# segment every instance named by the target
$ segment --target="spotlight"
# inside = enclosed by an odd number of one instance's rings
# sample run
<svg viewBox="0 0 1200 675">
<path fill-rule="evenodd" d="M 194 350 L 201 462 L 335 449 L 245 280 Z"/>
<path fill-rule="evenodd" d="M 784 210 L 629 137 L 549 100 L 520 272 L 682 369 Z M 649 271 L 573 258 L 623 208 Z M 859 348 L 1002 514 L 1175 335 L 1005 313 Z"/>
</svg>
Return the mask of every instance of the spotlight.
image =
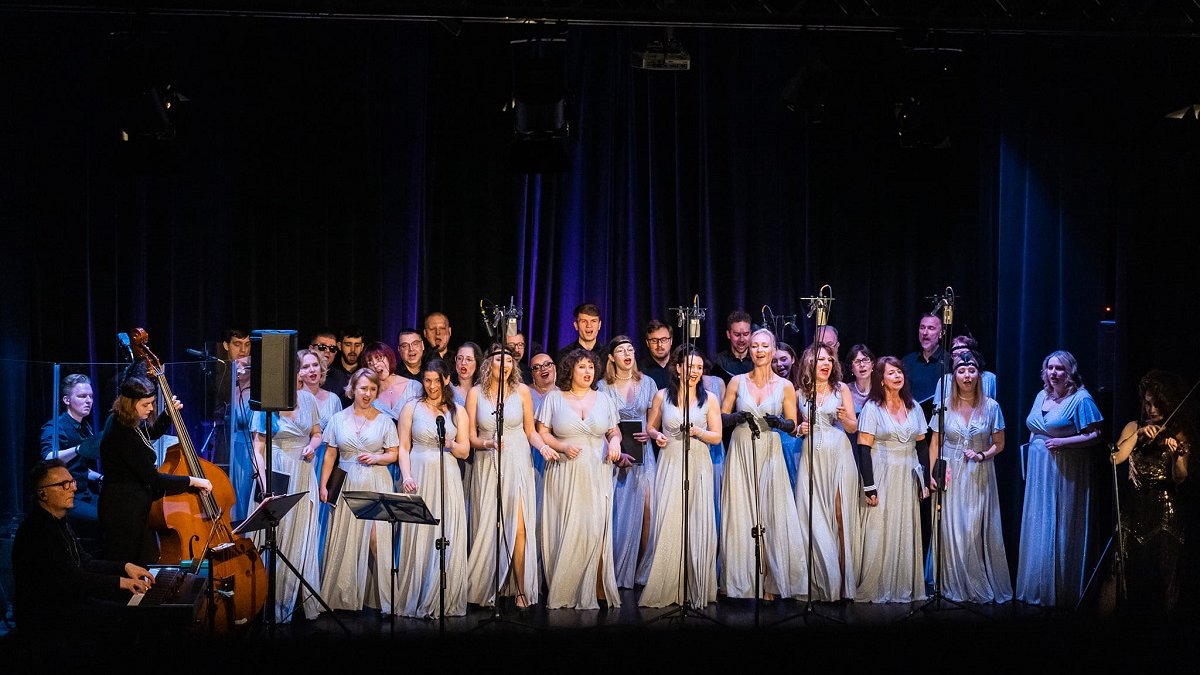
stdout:
<svg viewBox="0 0 1200 675">
<path fill-rule="evenodd" d="M 1184 119 L 1190 115 L 1195 119 L 1200 120 L 1200 104 L 1195 104 L 1167 114 L 1165 117 L 1171 119 Z"/>
<path fill-rule="evenodd" d="M 667 27 L 665 40 L 651 40 L 643 51 L 633 51 L 633 67 L 646 70 L 677 71 L 690 70 L 691 62 L 690 55 L 682 48 L 681 44 L 674 36 L 673 28 Z"/>
<path fill-rule="evenodd" d="M 566 40 L 562 38 L 517 40 L 512 43 L 514 49 L 512 109 L 514 141 L 511 148 L 510 163 L 515 171 L 526 173 L 539 173 L 563 171 L 569 169 L 568 143 L 570 139 L 570 125 L 567 119 L 567 92 L 565 58 Z"/>
</svg>

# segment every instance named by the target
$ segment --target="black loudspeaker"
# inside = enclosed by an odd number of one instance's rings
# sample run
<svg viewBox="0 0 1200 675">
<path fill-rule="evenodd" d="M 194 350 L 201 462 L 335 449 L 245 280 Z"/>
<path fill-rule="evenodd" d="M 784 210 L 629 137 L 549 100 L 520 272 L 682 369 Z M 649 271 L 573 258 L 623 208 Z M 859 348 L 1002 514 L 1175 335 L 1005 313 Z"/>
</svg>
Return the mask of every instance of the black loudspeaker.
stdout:
<svg viewBox="0 0 1200 675">
<path fill-rule="evenodd" d="M 250 337 L 251 380 L 250 409 L 256 411 L 290 411 L 296 408 L 296 373 L 297 332 L 293 330 L 253 330 Z"/>
</svg>

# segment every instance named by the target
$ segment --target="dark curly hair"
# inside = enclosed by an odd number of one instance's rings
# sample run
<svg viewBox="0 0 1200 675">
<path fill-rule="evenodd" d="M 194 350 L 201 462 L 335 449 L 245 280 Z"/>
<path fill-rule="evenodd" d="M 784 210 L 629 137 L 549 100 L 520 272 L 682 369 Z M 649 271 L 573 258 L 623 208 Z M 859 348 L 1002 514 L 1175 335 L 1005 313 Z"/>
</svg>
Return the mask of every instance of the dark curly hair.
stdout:
<svg viewBox="0 0 1200 675">
<path fill-rule="evenodd" d="M 580 348 L 576 348 L 566 354 L 557 365 L 557 387 L 563 391 L 570 391 L 574 368 L 579 361 L 587 359 L 593 363 L 597 376 L 594 376 L 590 388 L 594 390 L 598 388 L 599 373 L 601 372 L 598 359 L 593 352 Z"/>
</svg>

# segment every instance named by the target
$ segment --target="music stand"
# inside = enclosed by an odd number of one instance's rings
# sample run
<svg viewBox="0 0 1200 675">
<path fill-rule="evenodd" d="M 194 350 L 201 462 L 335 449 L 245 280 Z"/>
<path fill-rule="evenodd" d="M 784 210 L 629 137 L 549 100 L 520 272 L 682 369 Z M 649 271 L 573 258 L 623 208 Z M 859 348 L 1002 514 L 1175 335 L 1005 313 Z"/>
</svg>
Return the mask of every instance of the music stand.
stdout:
<svg viewBox="0 0 1200 675">
<path fill-rule="evenodd" d="M 395 600 L 395 589 L 398 567 L 395 543 L 397 523 L 402 522 L 417 524 L 437 525 L 439 521 L 429 510 L 421 496 L 411 494 L 365 491 L 344 491 L 341 496 L 356 518 L 363 520 L 383 521 L 391 523 L 391 543 L 392 561 L 390 598 L 391 608 L 390 616 L 391 630 L 393 634 L 396 611 Z"/>
<path fill-rule="evenodd" d="M 281 521 L 298 503 L 310 494 L 306 491 L 288 495 L 270 496 L 263 500 L 246 519 L 233 530 L 233 534 L 242 535 L 260 530 L 267 530 L 269 536 L 259 550 L 269 550 L 272 555 L 268 557 L 273 562 L 277 560 L 282 561 L 296 576 L 302 585 L 321 605 L 348 635 L 349 629 L 336 616 L 323 598 L 308 582 L 303 575 L 282 552 L 278 551 L 278 545 L 273 536 Z M 273 637 L 275 625 L 273 603 L 268 631 Z M 273 584 L 267 602 L 276 603 Z M 274 565 L 267 571 L 272 577 L 275 572 Z"/>
</svg>

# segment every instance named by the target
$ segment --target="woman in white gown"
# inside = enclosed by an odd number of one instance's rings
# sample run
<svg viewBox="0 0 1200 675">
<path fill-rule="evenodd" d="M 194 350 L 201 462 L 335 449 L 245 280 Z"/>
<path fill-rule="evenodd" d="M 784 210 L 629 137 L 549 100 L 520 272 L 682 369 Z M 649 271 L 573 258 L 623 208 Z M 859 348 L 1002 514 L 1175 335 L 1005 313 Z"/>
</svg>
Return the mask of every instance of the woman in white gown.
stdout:
<svg viewBox="0 0 1200 675">
<path fill-rule="evenodd" d="M 827 345 L 818 343 L 815 354 L 811 346 L 804 351 L 799 364 L 801 385 L 798 394 L 798 403 L 802 416 L 801 433 L 806 439 L 794 490 L 804 545 L 808 545 L 810 521 L 812 529 L 812 599 L 822 601 L 853 599 L 856 595 L 858 558 L 861 554 L 861 539 L 859 533 L 860 509 L 864 503 L 854 456 L 848 433 L 859 431 L 849 387 L 843 383 L 840 364 Z M 815 421 L 809 418 L 815 397 Z"/>
<path fill-rule="evenodd" d="M 687 599 L 692 607 L 699 608 L 716 601 L 717 588 L 716 567 L 717 542 L 714 504 L 712 499 L 713 469 L 708 444 L 719 443 L 722 435 L 720 410 L 717 398 L 702 387 L 703 361 L 695 351 L 680 347 L 675 350 L 668 367 L 668 387 L 656 393 L 649 417 L 649 433 L 661 450 L 655 485 L 656 499 L 652 522 L 656 544 L 645 584 L 638 605 L 653 607 L 682 604 L 684 596 L 681 581 L 684 564 L 688 571 Z M 688 414 L 687 496 L 683 490 L 684 462 L 684 414 L 685 398 Z M 686 508 L 688 526 L 686 560 L 684 552 L 683 520 Z M 687 385 L 680 383 L 685 376 Z"/>
<path fill-rule="evenodd" d="M 612 466 L 620 457 L 620 435 L 617 410 L 610 397 L 595 391 L 596 357 L 582 349 L 575 349 L 566 354 L 558 367 L 558 390 L 549 392 L 537 414 L 537 432 L 554 453 L 546 465 L 543 502 L 540 517 L 540 538 L 548 590 L 546 608 L 598 609 L 600 600 L 615 608 L 621 605 L 614 571 L 612 538 L 613 496 Z"/>
<path fill-rule="evenodd" d="M 1012 597 L 1010 573 L 1003 540 L 994 459 L 1005 447 L 1004 419 L 997 401 L 984 395 L 982 372 L 977 355 L 973 351 L 955 353 L 952 385 L 945 415 L 946 435 L 940 434 L 941 422 L 937 414 L 930 421 L 932 431 L 929 464 L 933 468 L 939 456 L 947 462 L 947 488 L 942 494 L 943 505 L 939 530 L 932 539 L 928 564 L 931 578 L 937 579 L 938 570 L 933 567 L 933 561 L 941 561 L 940 580 L 942 594 L 951 600 L 981 603 L 1010 601 Z"/>
<path fill-rule="evenodd" d="M 916 454 L 916 443 L 924 438 L 928 426 L 921 408 L 913 400 L 904 370 L 899 360 L 890 355 L 877 360 L 873 372 L 871 394 L 859 418 L 859 444 L 870 447 L 878 500 L 878 506 L 863 509 L 861 522 L 862 554 L 859 562 L 858 583 L 855 600 L 862 602 L 908 602 L 925 599 L 922 554 L 920 499 L 928 493 L 924 483 L 924 474 Z"/>
<path fill-rule="evenodd" d="M 371 368 L 362 368 L 352 373 L 348 386 L 354 404 L 334 415 L 325 434 L 326 452 L 320 481 L 322 502 L 329 503 L 329 479 L 335 465 L 346 472 L 342 491 L 393 492 L 393 481 L 386 465 L 396 462 L 398 443 L 396 426 L 392 419 L 374 406 L 380 379 Z M 341 498 L 329 521 L 320 594 L 332 609 L 361 610 L 364 606 L 379 607 L 386 613 L 392 612 L 390 578 L 393 545 L 390 529 L 381 522 L 357 519 Z"/>
<path fill-rule="evenodd" d="M 480 369 L 481 383 L 470 388 L 466 400 L 467 417 L 474 422 L 470 427 L 470 442 L 475 451 L 472 504 L 477 510 L 472 523 L 472 546 L 468 559 L 468 603 L 492 607 L 496 598 L 497 464 L 499 459 L 501 541 L 499 573 L 501 595 L 515 596 L 518 608 L 538 603 L 539 596 L 536 526 L 536 484 L 530 447 L 539 448 L 550 454 L 535 429 L 533 405 L 529 387 L 523 383 L 511 349 L 497 343 L 491 347 Z M 504 434 L 497 436 L 497 403 L 501 381 L 504 385 Z"/>
<path fill-rule="evenodd" d="M 657 462 L 654 452 L 648 447 L 649 437 L 645 427 L 652 402 L 658 390 L 652 379 L 639 371 L 633 344 L 628 337 L 621 335 L 612 339 L 604 351 L 607 363 L 603 377 L 598 383 L 598 390 L 612 398 L 621 422 L 637 422 L 644 426 L 641 431 L 633 433 L 633 439 L 644 445 L 643 462 L 634 464 L 632 457 L 623 453 L 617 464 L 614 480 L 613 552 L 615 572 L 619 588 L 628 588 L 645 583 L 654 546 L 651 523 Z"/>
<path fill-rule="evenodd" d="M 776 348 L 774 335 L 768 330 L 761 329 L 752 333 L 749 352 L 754 366 L 752 372 L 732 377 L 725 393 L 722 406 L 724 424 L 736 424 L 728 447 L 721 499 L 721 525 L 720 540 L 722 560 L 721 586 L 730 598 L 754 598 L 756 583 L 760 596 L 769 599 L 807 596 L 806 554 L 794 497 L 788 477 L 779 436 L 771 432 L 771 428 L 795 429 L 797 417 L 796 392 L 790 382 L 772 372 L 771 360 Z M 755 540 L 751 529 L 760 524 L 767 534 L 758 539 L 762 547 L 761 575 L 756 571 Z"/>
<path fill-rule="evenodd" d="M 316 397 L 302 387 L 306 378 L 311 379 L 320 372 L 320 359 L 314 352 L 302 350 L 296 353 L 297 381 L 297 405 L 295 410 L 275 413 L 254 412 L 251 424 L 259 485 L 268 485 L 265 472 L 266 424 L 272 424 L 271 445 L 271 472 L 288 475 L 285 495 L 305 492 L 309 494 L 282 518 L 276 530 L 276 541 L 280 551 L 303 576 L 304 580 L 315 590 L 320 584 L 318 557 L 319 549 L 319 493 L 313 465 L 314 455 L 323 442 Z M 313 619 L 319 614 L 320 606 L 308 591 L 302 591 L 299 577 L 280 561 L 277 566 L 275 618 L 283 624 L 291 620 L 298 593 L 302 599 L 306 618 Z M 278 491 L 285 487 L 272 485 Z"/>
<path fill-rule="evenodd" d="M 424 619 L 438 617 L 441 610 L 441 553 L 435 545 L 443 533 L 449 545 L 445 553 L 445 616 L 461 616 L 466 614 L 467 563 L 467 540 L 466 509 L 461 473 L 454 459 L 465 459 L 469 453 L 469 423 L 465 409 L 454 403 L 448 367 L 439 359 L 432 359 L 422 367 L 423 395 L 407 403 L 401 412 L 398 424 L 399 444 L 398 463 L 404 492 L 420 495 L 433 517 L 441 522 L 435 526 L 403 526 L 400 533 L 399 570 L 397 585 L 397 614 Z M 439 441 L 438 419 L 444 424 L 444 445 Z"/>
</svg>

